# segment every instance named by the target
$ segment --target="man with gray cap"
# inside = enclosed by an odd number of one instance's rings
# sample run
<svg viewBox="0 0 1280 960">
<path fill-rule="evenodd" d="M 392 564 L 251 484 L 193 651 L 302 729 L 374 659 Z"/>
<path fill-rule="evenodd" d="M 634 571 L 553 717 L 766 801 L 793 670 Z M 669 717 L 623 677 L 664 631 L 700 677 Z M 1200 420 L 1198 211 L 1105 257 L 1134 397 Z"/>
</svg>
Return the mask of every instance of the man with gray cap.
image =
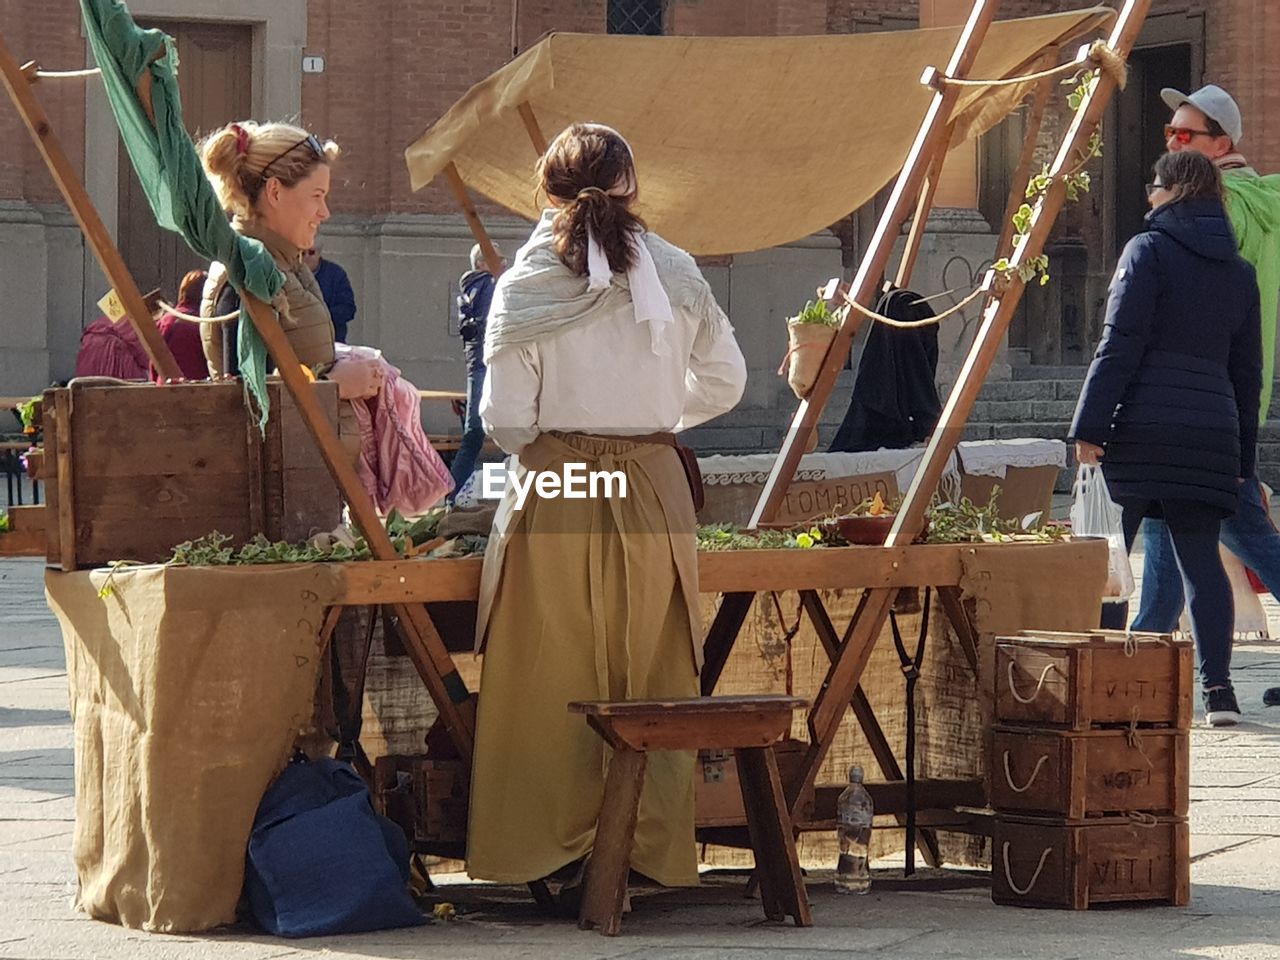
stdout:
<svg viewBox="0 0 1280 960">
<path fill-rule="evenodd" d="M 1265 421 L 1271 397 L 1274 377 L 1277 311 L 1280 298 L 1280 176 L 1259 176 L 1238 150 L 1244 131 L 1239 107 L 1231 96 L 1219 86 L 1209 84 L 1190 94 L 1166 87 L 1160 95 L 1174 113 L 1164 130 L 1168 151 L 1194 150 L 1213 160 L 1223 174 L 1227 209 L 1242 256 L 1254 266 L 1259 284 L 1262 321 L 1263 367 L 1260 420 Z M 1222 522 L 1221 541 L 1259 576 L 1268 589 L 1280 599 L 1280 537 L 1263 501 L 1259 480 L 1255 477 L 1242 481 L 1237 512 Z M 1164 522 L 1148 518 L 1142 524 L 1145 558 L 1141 607 L 1132 629 L 1166 633 L 1176 628 L 1184 600 L 1184 588 Z"/>
</svg>

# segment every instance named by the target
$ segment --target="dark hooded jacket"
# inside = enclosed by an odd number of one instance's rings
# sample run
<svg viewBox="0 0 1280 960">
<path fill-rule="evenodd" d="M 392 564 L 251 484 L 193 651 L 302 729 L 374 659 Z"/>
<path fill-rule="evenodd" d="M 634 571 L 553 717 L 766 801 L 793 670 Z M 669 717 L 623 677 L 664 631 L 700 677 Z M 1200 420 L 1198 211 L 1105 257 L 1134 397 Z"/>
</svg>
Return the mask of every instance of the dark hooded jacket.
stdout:
<svg viewBox="0 0 1280 960">
<path fill-rule="evenodd" d="M 1167 203 L 1146 216 L 1147 230 L 1133 238 L 1124 249 L 1112 281 L 1103 336 L 1088 373 L 1071 428 L 1071 437 L 1104 447 L 1103 469 L 1112 497 L 1118 501 L 1195 501 L 1226 515 L 1235 511 L 1238 478 L 1253 476 L 1262 362 L 1259 297 L 1254 268 L 1241 258 L 1222 204 L 1209 198 Z"/>
<path fill-rule="evenodd" d="M 469 374 L 484 370 L 483 347 L 488 316 L 496 283 L 494 276 L 488 270 L 472 270 L 463 274 L 459 280 L 460 293 L 457 299 L 459 334 L 463 340 Z"/>
</svg>

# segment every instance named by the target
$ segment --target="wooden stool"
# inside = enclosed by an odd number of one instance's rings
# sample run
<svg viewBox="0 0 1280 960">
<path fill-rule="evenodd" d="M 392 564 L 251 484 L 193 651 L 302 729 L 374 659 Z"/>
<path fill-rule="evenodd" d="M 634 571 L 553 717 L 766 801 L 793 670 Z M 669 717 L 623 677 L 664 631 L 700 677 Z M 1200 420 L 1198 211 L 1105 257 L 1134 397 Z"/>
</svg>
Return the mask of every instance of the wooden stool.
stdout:
<svg viewBox="0 0 1280 960">
<path fill-rule="evenodd" d="M 797 926 L 811 926 L 812 920 L 795 847 L 794 834 L 771 745 L 790 730 L 793 710 L 809 706 L 803 699 L 785 696 L 720 696 L 661 701 L 581 702 L 568 704 L 570 712 L 585 714 L 588 723 L 613 749 L 579 922 L 580 929 L 598 927 L 603 935 L 618 935 L 648 750 L 734 749 L 765 914 L 776 921 L 791 916 Z"/>
</svg>

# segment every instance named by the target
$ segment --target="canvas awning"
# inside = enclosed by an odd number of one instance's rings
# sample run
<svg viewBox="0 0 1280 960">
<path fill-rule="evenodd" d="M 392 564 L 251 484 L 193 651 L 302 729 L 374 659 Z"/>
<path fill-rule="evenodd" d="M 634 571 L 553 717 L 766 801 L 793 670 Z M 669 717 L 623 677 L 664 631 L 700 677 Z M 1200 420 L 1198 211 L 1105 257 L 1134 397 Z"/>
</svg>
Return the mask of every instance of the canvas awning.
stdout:
<svg viewBox="0 0 1280 960">
<path fill-rule="evenodd" d="M 852 35 L 801 37 L 644 37 L 553 33 L 475 86 L 405 151 L 414 190 L 421 189 L 453 162 L 467 186 L 526 218 L 537 219 L 532 168 L 536 157 L 519 108 L 527 102 L 548 140 L 573 121 L 599 121 L 615 126 L 633 145 L 641 187 L 639 210 L 654 231 L 696 254 L 727 254 L 767 248 L 815 233 L 861 206 L 900 171 L 932 93 L 919 79 L 929 65 L 944 68 L 955 46 L 960 27 Z M 994 23 L 970 76 L 996 78 L 1025 74 L 1046 50 L 1094 35 L 1115 17 L 1107 7 Z M 957 106 L 958 136 L 976 136 L 1001 120 L 1030 90 L 1029 83 L 1002 87 L 966 89 Z"/>
</svg>

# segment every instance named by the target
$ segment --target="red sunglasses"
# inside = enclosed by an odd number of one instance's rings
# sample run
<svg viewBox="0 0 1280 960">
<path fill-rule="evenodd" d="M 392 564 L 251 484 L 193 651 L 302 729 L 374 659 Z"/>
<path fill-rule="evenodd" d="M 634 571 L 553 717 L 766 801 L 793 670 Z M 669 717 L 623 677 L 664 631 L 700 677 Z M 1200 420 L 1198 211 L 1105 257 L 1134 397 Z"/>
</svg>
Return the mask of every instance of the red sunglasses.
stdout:
<svg viewBox="0 0 1280 960">
<path fill-rule="evenodd" d="M 1197 130 L 1192 128 L 1176 127 L 1166 124 L 1164 127 L 1164 137 L 1167 142 L 1171 138 L 1183 145 L 1188 145 L 1196 136 L 1213 136 L 1208 130 Z"/>
</svg>

